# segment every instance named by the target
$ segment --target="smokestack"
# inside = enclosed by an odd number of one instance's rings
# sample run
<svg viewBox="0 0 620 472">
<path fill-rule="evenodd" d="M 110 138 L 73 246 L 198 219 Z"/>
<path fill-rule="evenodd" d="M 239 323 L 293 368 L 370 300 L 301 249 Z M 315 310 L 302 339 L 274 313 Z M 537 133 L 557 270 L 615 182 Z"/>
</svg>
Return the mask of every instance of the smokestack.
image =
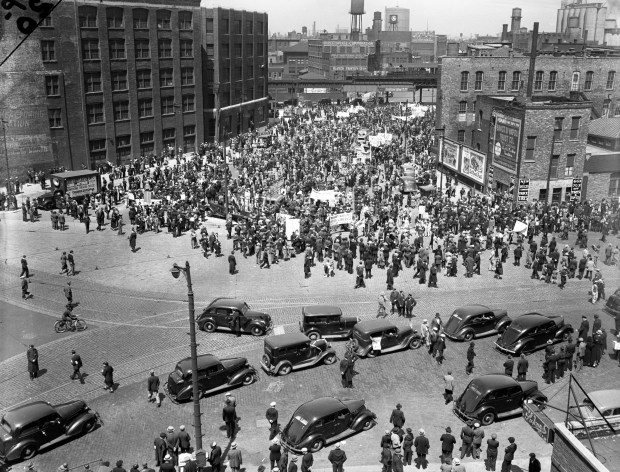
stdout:
<svg viewBox="0 0 620 472">
<path fill-rule="evenodd" d="M 502 42 L 507 40 L 508 26 L 508 24 L 504 24 L 502 25 L 502 29 L 501 40 Z"/>
<path fill-rule="evenodd" d="M 530 55 L 529 71 L 528 76 L 527 88 L 526 97 L 531 100 L 533 89 L 533 85 L 535 70 L 537 50 L 538 35 L 539 23 L 535 21 L 531 41 L 532 41 Z"/>
<path fill-rule="evenodd" d="M 520 8 L 513 8 L 512 12 L 511 23 L 511 31 L 515 32 L 519 30 L 521 26 L 521 18 L 522 9 Z"/>
</svg>

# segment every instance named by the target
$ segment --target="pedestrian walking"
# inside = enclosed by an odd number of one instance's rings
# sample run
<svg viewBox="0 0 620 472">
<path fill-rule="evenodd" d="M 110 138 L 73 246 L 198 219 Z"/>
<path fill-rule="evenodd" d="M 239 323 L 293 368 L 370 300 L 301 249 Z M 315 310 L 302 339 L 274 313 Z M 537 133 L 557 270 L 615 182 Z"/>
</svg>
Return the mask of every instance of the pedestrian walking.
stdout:
<svg viewBox="0 0 620 472">
<path fill-rule="evenodd" d="M 149 376 L 147 380 L 148 402 L 156 402 L 158 408 L 161 407 L 161 399 L 159 393 L 160 381 L 159 377 L 155 375 L 155 373 L 152 369 Z"/>
<path fill-rule="evenodd" d="M 113 394 L 114 388 L 113 372 L 114 370 L 113 368 L 107 361 L 103 362 L 102 375 L 104 378 L 105 385 L 104 390 L 108 391 Z"/>
<path fill-rule="evenodd" d="M 60 259 L 61 261 L 61 268 L 60 275 L 65 274 L 69 275 L 68 274 L 67 254 L 66 251 L 63 251 L 63 252 Z"/>
<path fill-rule="evenodd" d="M 28 278 L 22 278 L 21 281 L 21 285 L 22 299 L 26 299 L 34 297 L 33 296 L 29 291 L 29 282 Z"/>
<path fill-rule="evenodd" d="M 228 257 L 229 271 L 229 275 L 234 275 L 236 272 L 236 266 L 237 264 L 236 259 L 234 255 L 234 249 Z"/>
<path fill-rule="evenodd" d="M 536 454 L 532 452 L 528 455 L 530 456 L 528 466 L 528 472 L 541 472 L 541 464 L 539 460 L 537 459 Z"/>
<path fill-rule="evenodd" d="M 68 275 L 74 276 L 75 274 L 75 268 L 74 251 L 70 250 L 69 254 L 67 256 L 68 266 L 68 270 L 67 275 L 70 276 Z"/>
<path fill-rule="evenodd" d="M 80 370 L 83 366 L 81 358 L 79 354 L 77 354 L 75 350 L 71 350 L 71 363 L 73 368 L 73 372 L 71 376 L 71 380 L 75 380 L 76 376 L 80 381 L 83 385 L 85 383 L 82 374 Z"/>
<path fill-rule="evenodd" d="M 452 370 L 448 370 L 446 375 L 444 375 L 444 397 L 446 406 L 453 401 L 454 382 L 454 378 L 452 375 Z"/>
<path fill-rule="evenodd" d="M 492 433 L 491 438 L 487 440 L 487 455 L 486 466 L 488 471 L 496 471 L 496 465 L 498 454 L 499 443 L 497 440 L 497 435 L 494 433 Z"/>
<path fill-rule="evenodd" d="M 525 358 L 525 354 L 521 353 L 520 358 L 517 365 L 517 380 L 526 380 L 526 377 L 529 366 L 529 361 Z"/>
<path fill-rule="evenodd" d="M 444 355 L 445 350 L 446 346 L 445 339 L 445 334 L 441 333 L 443 334 L 440 334 L 435 344 L 436 360 L 439 365 L 443 365 L 442 364 L 445 358 Z"/>
<path fill-rule="evenodd" d="M 475 348 L 475 342 L 471 340 L 467 353 L 467 360 L 468 362 L 466 367 L 466 371 L 467 375 L 471 375 L 473 371 L 474 367 L 474 359 L 476 355 L 474 348 Z"/>
<path fill-rule="evenodd" d="M 280 443 L 278 439 L 272 439 L 272 443 L 269 447 L 269 453 L 270 467 L 272 470 L 281 458 L 281 447 Z"/>
<path fill-rule="evenodd" d="M 347 458 L 346 453 L 341 448 L 341 443 L 337 443 L 335 446 L 335 449 L 331 450 L 328 456 L 328 459 L 332 465 L 332 472 L 343 472 L 343 465 L 345 461 L 346 463 Z"/>
<path fill-rule="evenodd" d="M 28 369 L 29 375 L 31 380 L 37 378 L 39 370 L 39 356 L 38 351 L 32 343 L 27 351 Z"/>
<path fill-rule="evenodd" d="M 399 429 L 403 427 L 405 423 L 405 419 L 404 412 L 401 410 L 402 406 L 400 403 L 397 403 L 396 408 L 392 410 L 392 412 L 389 420 L 394 426 L 395 427 L 399 428 Z"/>
<path fill-rule="evenodd" d="M 29 269 L 28 267 L 27 256 L 23 254 L 21 261 L 21 269 L 20 278 L 26 278 L 30 277 Z"/>
<path fill-rule="evenodd" d="M 442 454 L 441 459 L 450 463 L 452 460 L 453 451 L 456 443 L 456 438 L 452 434 L 451 427 L 447 426 L 445 430 L 445 433 L 440 437 Z"/>
<path fill-rule="evenodd" d="M 578 340 L 579 343 L 577 347 L 577 362 L 576 371 L 579 371 L 584 367 L 587 345 L 587 344 L 581 336 Z"/>
<path fill-rule="evenodd" d="M 386 318 L 387 314 L 386 309 L 386 305 L 388 301 L 385 295 L 385 291 L 382 291 L 379 296 L 378 299 L 378 307 L 377 318 L 382 317 Z"/>
<path fill-rule="evenodd" d="M 73 296 L 72 292 L 71 281 L 67 281 L 67 285 L 64 288 L 64 294 L 67 300 L 67 306 L 73 307 Z"/>
<path fill-rule="evenodd" d="M 511 355 L 509 354 L 506 361 L 504 362 L 503 366 L 505 375 L 512 377 L 514 369 L 514 360 L 513 360 Z"/>
<path fill-rule="evenodd" d="M 278 412 L 276 408 L 276 402 L 271 402 L 270 407 L 266 411 L 266 418 L 270 425 L 269 430 L 270 428 L 269 439 L 271 441 L 276 437 L 279 432 L 278 416 Z"/>
<path fill-rule="evenodd" d="M 241 467 L 243 463 L 241 451 L 239 450 L 236 442 L 231 443 L 231 449 L 227 455 L 230 469 L 231 467 L 231 472 L 240 472 Z"/>
<path fill-rule="evenodd" d="M 89 215 L 87 213 L 85 216 L 84 214 L 83 220 L 82 220 L 85 226 L 86 235 L 87 234 L 89 234 L 90 230 L 89 231 L 91 219 Z"/>
<path fill-rule="evenodd" d="M 129 239 L 130 247 L 132 252 L 135 252 L 136 249 L 137 235 L 136 231 L 134 227 L 133 226 L 130 234 L 128 238 Z"/>
<path fill-rule="evenodd" d="M 505 453 L 504 458 L 502 464 L 501 472 L 511 472 L 511 464 L 514 459 L 514 455 L 517 449 L 517 444 L 516 446 L 514 437 L 508 437 L 509 445 L 505 449 Z"/>
<path fill-rule="evenodd" d="M 222 418 L 225 423 L 226 429 L 227 438 L 234 438 L 235 434 L 236 426 L 237 419 L 236 410 L 232 403 L 230 399 L 226 399 L 224 407 L 222 413 Z"/>
<path fill-rule="evenodd" d="M 212 472 L 221 472 L 221 463 L 222 451 L 215 441 L 211 445 L 211 450 L 209 454 L 208 460 L 212 468 Z"/>
<path fill-rule="evenodd" d="M 413 447 L 415 448 L 417 457 L 415 461 L 417 469 L 421 467 L 425 469 L 428 465 L 428 462 L 426 458 L 430 445 L 428 438 L 425 435 L 425 431 L 422 429 L 419 430 L 419 435 L 415 438 Z"/>
</svg>

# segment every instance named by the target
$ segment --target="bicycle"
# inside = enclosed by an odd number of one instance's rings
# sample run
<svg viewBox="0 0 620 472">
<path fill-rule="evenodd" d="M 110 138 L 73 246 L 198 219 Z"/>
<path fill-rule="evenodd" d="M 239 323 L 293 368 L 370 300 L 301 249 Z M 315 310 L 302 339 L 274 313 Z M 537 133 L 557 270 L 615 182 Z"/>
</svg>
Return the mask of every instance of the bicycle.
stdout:
<svg viewBox="0 0 620 472">
<path fill-rule="evenodd" d="M 86 321 L 78 318 L 69 322 L 61 319 L 57 320 L 54 324 L 54 329 L 56 333 L 61 333 L 65 332 L 69 330 L 74 331 L 82 331 L 87 329 Z"/>
</svg>

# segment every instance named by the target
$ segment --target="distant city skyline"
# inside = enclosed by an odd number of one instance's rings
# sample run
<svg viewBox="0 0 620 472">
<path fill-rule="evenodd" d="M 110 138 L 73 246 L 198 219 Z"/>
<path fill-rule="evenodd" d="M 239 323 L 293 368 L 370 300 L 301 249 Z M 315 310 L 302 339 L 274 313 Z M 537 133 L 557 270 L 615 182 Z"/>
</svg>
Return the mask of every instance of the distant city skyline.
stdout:
<svg viewBox="0 0 620 472">
<path fill-rule="evenodd" d="M 522 27 L 532 28 L 535 21 L 540 22 L 540 31 L 555 32 L 557 10 L 561 5 L 561 0 L 471 0 L 467 2 L 460 0 L 419 0 L 415 2 L 406 0 L 365 0 L 365 14 L 363 18 L 363 28 L 371 27 L 374 11 L 381 11 L 383 24 L 385 23 L 385 8 L 397 6 L 410 9 L 410 29 L 417 31 L 429 29 L 439 34 L 446 34 L 453 37 L 462 33 L 465 38 L 475 34 L 488 35 L 501 33 L 502 24 L 510 24 L 511 9 L 517 7 L 522 8 Z M 333 33 L 337 27 L 349 30 L 350 24 L 349 8 L 351 0 L 293 0 L 286 2 L 282 0 L 233 0 L 219 1 L 203 0 L 202 5 L 210 7 L 218 6 L 235 9 L 266 12 L 269 16 L 269 32 L 284 34 L 293 30 L 301 32 L 303 26 L 307 27 L 310 35 L 314 21 L 317 31 L 326 30 Z"/>
</svg>

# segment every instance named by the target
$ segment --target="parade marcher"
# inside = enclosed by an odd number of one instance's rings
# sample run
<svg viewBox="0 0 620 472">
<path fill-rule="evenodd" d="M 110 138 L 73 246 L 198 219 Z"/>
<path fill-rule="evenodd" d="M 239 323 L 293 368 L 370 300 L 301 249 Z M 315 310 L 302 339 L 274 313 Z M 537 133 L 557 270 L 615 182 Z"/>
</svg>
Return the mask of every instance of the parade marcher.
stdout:
<svg viewBox="0 0 620 472">
<path fill-rule="evenodd" d="M 38 351 L 32 343 L 27 351 L 28 369 L 29 375 L 31 380 L 37 378 L 39 370 L 39 356 Z"/>
<path fill-rule="evenodd" d="M 149 403 L 153 401 L 157 403 L 157 407 L 161 407 L 161 400 L 159 392 L 160 381 L 159 377 L 155 375 L 155 371 L 151 370 L 147 381 L 148 401 Z"/>
</svg>

